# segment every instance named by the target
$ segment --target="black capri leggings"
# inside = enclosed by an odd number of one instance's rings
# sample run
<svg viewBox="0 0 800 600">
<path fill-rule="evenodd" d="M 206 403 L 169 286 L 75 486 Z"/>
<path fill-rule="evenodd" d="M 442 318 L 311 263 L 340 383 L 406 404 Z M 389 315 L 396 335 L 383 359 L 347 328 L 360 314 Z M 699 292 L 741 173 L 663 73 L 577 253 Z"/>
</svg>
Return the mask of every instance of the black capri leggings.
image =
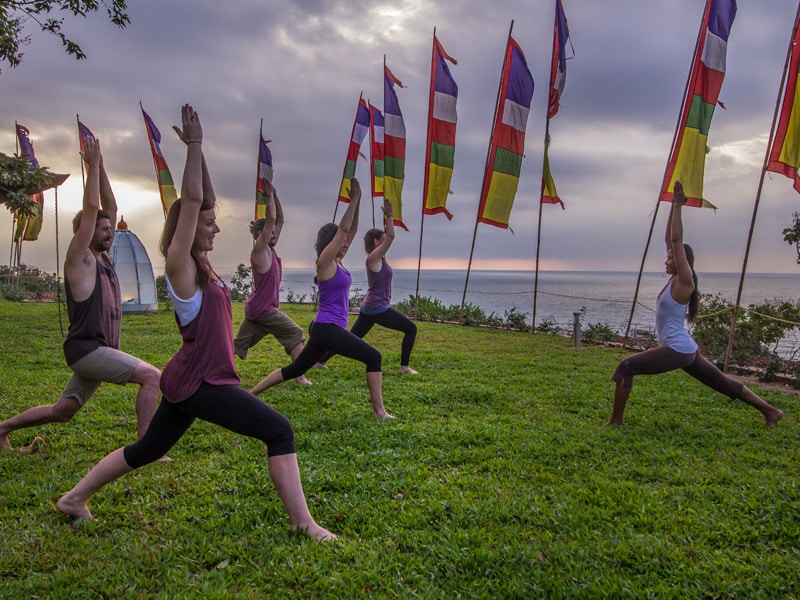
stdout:
<svg viewBox="0 0 800 600">
<path fill-rule="evenodd" d="M 367 373 L 374 372 L 380 372 L 382 368 L 382 357 L 379 351 L 345 329 L 335 324 L 312 322 L 309 327 L 309 339 L 298 356 L 291 364 L 281 369 L 281 373 L 284 381 L 298 377 L 304 374 L 324 356 L 328 353 L 337 354 L 365 363 Z"/>
<path fill-rule="evenodd" d="M 362 339 L 376 323 L 385 328 L 405 333 L 401 344 L 401 353 L 400 366 L 408 366 L 415 341 L 417 330 L 416 325 L 408 318 L 393 308 L 389 308 L 381 313 L 371 315 L 360 313 L 356 321 L 351 329 L 351 333 Z"/>
<path fill-rule="evenodd" d="M 743 384 L 728 377 L 712 363 L 702 356 L 699 350 L 692 354 L 682 354 L 666 346 L 655 348 L 627 357 L 620 362 L 611 379 L 616 383 L 620 383 L 626 388 L 631 389 L 634 375 L 664 373 L 680 368 L 702 383 L 731 398 L 738 398 L 742 392 Z"/>
<path fill-rule="evenodd" d="M 217 386 L 203 383 L 196 393 L 182 402 L 172 403 L 163 398 L 145 434 L 135 443 L 124 448 L 124 457 L 129 466 L 135 469 L 155 461 L 165 455 L 185 433 L 196 418 L 216 424 L 236 433 L 261 440 L 266 444 L 269 457 L 296 453 L 293 430 L 288 419 L 252 394 L 238 386 L 230 385 Z"/>
</svg>

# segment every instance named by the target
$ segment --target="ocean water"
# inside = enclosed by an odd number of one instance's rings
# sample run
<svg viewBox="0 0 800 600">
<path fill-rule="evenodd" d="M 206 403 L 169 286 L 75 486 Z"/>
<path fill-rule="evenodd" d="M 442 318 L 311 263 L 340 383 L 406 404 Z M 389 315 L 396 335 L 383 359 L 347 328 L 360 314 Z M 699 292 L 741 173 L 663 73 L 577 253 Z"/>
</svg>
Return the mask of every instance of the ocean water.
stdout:
<svg viewBox="0 0 800 600">
<path fill-rule="evenodd" d="M 601 323 L 624 333 L 631 312 L 638 274 L 634 272 L 593 271 L 540 271 L 536 304 L 536 325 L 545 320 L 554 321 L 566 329 L 571 329 L 574 312 L 583 312 L 583 325 Z M 465 302 L 478 306 L 488 314 L 493 312 L 502 317 L 513 308 L 517 313 L 525 314 L 527 323 L 531 323 L 533 314 L 535 273 L 531 271 L 497 271 L 471 270 Z M 777 299 L 794 301 L 800 297 L 800 274 L 746 274 L 741 305 Z M 466 279 L 466 270 L 429 270 L 420 272 L 419 295 L 438 299 L 445 305 L 461 305 Z M 642 276 L 632 327 L 653 331 L 655 323 L 654 309 L 656 297 L 668 280 L 667 274 L 651 272 Z M 720 294 L 732 302 L 736 299 L 740 275 L 736 273 L 698 273 L 700 293 Z M 314 273 L 312 269 L 284 269 L 282 300 L 286 300 L 290 292 L 296 295 L 307 294 L 306 301 L 310 300 Z M 416 293 L 417 270 L 394 269 L 393 302 L 404 300 Z M 362 269 L 352 269 L 353 289 L 367 290 L 366 272 Z"/>
</svg>

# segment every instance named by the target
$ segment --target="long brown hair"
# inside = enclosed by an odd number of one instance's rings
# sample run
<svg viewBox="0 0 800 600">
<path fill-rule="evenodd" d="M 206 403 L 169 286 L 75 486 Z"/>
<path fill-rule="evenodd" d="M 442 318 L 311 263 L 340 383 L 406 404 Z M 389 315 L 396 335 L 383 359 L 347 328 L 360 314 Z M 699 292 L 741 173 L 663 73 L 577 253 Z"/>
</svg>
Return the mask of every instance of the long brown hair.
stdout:
<svg viewBox="0 0 800 600">
<path fill-rule="evenodd" d="M 167 257 L 167 252 L 174 236 L 177 226 L 181 210 L 182 200 L 178 199 L 171 206 L 168 212 L 164 225 L 159 245 L 159 250 L 162 256 Z M 197 273 L 196 280 L 198 287 L 203 288 L 209 281 L 213 272 L 211 266 L 206 260 L 202 260 L 199 250 L 197 251 L 193 243 L 190 254 L 195 264 Z M 215 203 L 204 200 L 200 208 L 200 212 L 215 209 Z"/>
<path fill-rule="evenodd" d="M 694 284 L 694 289 L 690 297 L 688 309 L 687 321 L 693 324 L 699 309 L 699 303 L 698 278 L 694 268 L 694 263 L 695 257 L 692 247 L 688 244 L 683 244 L 683 246 L 687 260 L 692 270 L 692 276 Z"/>
<path fill-rule="evenodd" d="M 368 230 L 365 234 L 364 238 L 365 250 L 368 255 L 374 248 L 374 242 L 379 239 L 385 232 L 383 229 L 373 228 Z"/>
</svg>

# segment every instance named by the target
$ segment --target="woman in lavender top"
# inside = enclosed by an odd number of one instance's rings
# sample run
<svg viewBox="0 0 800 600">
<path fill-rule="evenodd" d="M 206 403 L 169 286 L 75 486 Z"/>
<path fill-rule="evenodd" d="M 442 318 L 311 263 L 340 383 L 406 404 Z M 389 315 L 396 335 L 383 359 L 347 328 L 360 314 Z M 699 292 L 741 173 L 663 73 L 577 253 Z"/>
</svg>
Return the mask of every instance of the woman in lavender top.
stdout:
<svg viewBox="0 0 800 600">
<path fill-rule="evenodd" d="M 386 255 L 395 238 L 392 206 L 390 201 L 384 200 L 385 229 L 371 228 L 364 236 L 365 250 L 367 254 L 366 265 L 368 281 L 368 291 L 359 311 L 359 315 L 350 332 L 362 339 L 375 324 L 404 333 L 401 345 L 400 373 L 419 374 L 409 364 L 418 328 L 411 320 L 390 306 L 391 300 L 393 271 L 386 259 Z M 329 354 L 322 358 L 319 366 L 324 367 L 326 361 L 333 355 Z"/>
<path fill-rule="evenodd" d="M 381 418 L 394 418 L 385 410 L 382 394 L 382 358 L 380 352 L 347 330 L 351 276 L 341 263 L 357 231 L 361 189 L 358 180 L 353 178 L 349 192 L 350 202 L 338 226 L 333 223 L 326 224 L 318 232 L 315 248 L 317 254 L 316 277 L 319 293 L 319 306 L 317 314 L 309 327 L 309 340 L 295 360 L 288 366 L 275 370 L 253 388 L 250 392 L 257 394 L 288 379 L 294 379 L 304 374 L 328 353 L 338 354 L 363 362 L 366 368 L 366 378 L 374 416 Z"/>
</svg>

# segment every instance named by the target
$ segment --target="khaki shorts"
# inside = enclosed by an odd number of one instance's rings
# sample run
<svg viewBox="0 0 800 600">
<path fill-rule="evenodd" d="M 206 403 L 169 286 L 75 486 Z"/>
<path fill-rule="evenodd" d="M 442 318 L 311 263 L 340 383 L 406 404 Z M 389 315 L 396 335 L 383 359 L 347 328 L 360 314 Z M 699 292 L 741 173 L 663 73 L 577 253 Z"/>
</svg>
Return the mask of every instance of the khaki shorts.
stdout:
<svg viewBox="0 0 800 600">
<path fill-rule="evenodd" d="M 113 383 L 119 385 L 127 384 L 135 369 L 142 361 L 135 357 L 115 349 L 107 347 L 99 347 L 70 366 L 73 371 L 73 375 L 62 392 L 62 397 L 69 398 L 75 398 L 83 407 L 103 382 Z"/>
<path fill-rule="evenodd" d="M 234 340 L 235 352 L 241 358 L 246 358 L 248 349 L 254 346 L 264 337 L 270 334 L 274 336 L 283 347 L 286 353 L 290 354 L 291 349 L 304 341 L 303 331 L 290 317 L 278 309 L 274 309 L 257 321 L 244 319 Z"/>
</svg>

